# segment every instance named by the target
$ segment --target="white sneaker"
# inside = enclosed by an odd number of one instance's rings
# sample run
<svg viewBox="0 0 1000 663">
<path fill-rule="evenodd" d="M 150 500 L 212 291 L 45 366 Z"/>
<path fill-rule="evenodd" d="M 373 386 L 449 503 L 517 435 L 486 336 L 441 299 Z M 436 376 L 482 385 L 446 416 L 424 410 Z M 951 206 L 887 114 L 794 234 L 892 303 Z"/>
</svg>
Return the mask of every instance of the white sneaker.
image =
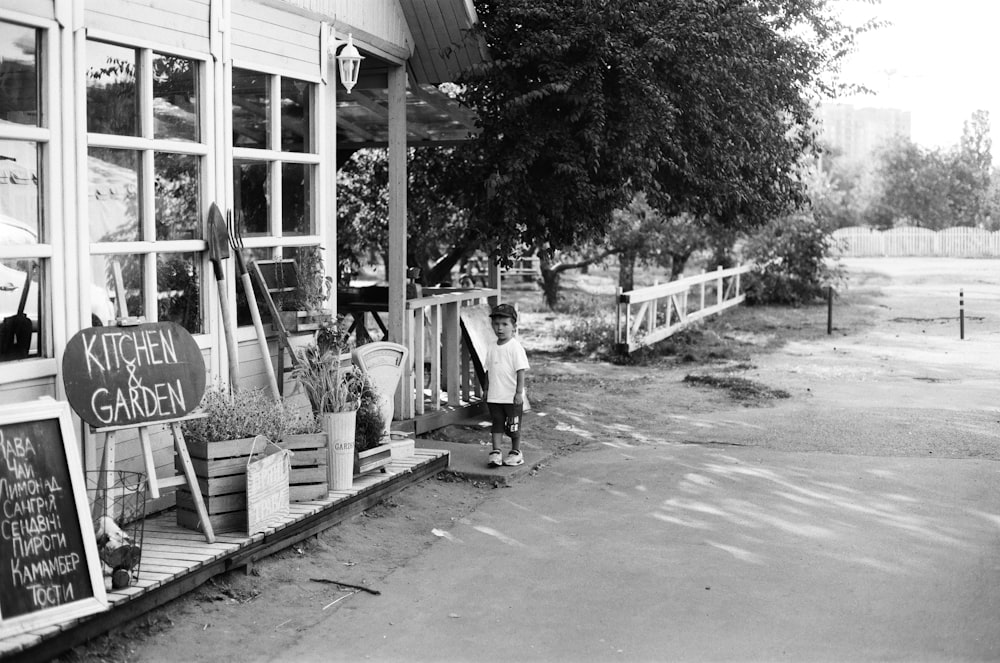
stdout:
<svg viewBox="0 0 1000 663">
<path fill-rule="evenodd" d="M 492 450 L 489 455 L 488 464 L 491 467 L 501 467 L 503 464 L 502 454 L 500 450 Z"/>
<path fill-rule="evenodd" d="M 508 453 L 503 465 L 510 466 L 518 466 L 524 463 L 523 454 L 517 450 L 513 450 Z"/>
</svg>

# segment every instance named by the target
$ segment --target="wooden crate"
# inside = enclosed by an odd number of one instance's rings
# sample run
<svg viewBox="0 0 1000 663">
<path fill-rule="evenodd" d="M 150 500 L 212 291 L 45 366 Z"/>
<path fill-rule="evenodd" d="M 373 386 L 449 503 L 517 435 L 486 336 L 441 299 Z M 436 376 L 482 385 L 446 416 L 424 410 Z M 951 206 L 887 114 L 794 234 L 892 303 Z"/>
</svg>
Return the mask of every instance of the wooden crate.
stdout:
<svg viewBox="0 0 1000 663">
<path fill-rule="evenodd" d="M 253 437 L 243 439 L 209 443 L 188 441 L 187 446 L 209 518 L 216 533 L 239 531 L 245 533 L 247 526 L 246 491 L 246 470 L 248 458 L 253 448 Z M 177 489 L 177 525 L 190 529 L 201 530 L 200 523 L 189 488 L 185 485 Z"/>
<path fill-rule="evenodd" d="M 287 435 L 278 445 L 293 452 L 289 479 L 290 489 L 290 502 L 310 501 L 327 497 L 329 490 L 327 471 L 328 458 L 327 449 L 327 436 L 325 432 L 320 433 Z"/>
</svg>

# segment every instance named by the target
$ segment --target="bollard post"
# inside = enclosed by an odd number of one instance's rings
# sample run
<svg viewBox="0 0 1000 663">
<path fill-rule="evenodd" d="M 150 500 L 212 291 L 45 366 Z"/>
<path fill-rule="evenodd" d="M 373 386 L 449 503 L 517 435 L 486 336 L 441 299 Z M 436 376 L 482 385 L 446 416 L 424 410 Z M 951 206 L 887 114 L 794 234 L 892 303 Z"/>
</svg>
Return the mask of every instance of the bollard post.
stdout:
<svg viewBox="0 0 1000 663">
<path fill-rule="evenodd" d="M 827 334 L 832 336 L 832 323 L 833 301 L 833 291 L 832 286 L 827 286 Z"/>
<path fill-rule="evenodd" d="M 964 312 L 964 289 L 960 289 L 960 309 L 959 313 L 960 329 L 960 340 L 964 340 L 965 323 Z"/>
</svg>

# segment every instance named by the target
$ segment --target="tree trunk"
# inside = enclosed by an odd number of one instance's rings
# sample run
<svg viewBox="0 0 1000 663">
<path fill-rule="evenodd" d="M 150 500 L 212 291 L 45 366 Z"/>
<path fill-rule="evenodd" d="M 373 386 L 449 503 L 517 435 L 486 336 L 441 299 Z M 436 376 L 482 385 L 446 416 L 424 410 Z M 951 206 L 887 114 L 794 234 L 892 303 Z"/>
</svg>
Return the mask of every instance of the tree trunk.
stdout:
<svg viewBox="0 0 1000 663">
<path fill-rule="evenodd" d="M 626 292 L 634 289 L 634 277 L 636 258 L 635 253 L 623 253 L 619 255 L 619 273 L 618 284 L 621 289 Z"/>
</svg>

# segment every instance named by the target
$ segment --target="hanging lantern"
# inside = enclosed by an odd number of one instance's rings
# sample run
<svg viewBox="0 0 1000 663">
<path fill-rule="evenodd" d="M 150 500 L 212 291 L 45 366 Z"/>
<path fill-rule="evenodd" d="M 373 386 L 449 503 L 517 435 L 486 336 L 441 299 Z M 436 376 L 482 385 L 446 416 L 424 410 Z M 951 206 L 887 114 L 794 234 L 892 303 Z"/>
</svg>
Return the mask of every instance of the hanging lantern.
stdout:
<svg viewBox="0 0 1000 663">
<path fill-rule="evenodd" d="M 363 57 L 353 43 L 353 39 L 351 34 L 349 34 L 347 43 L 336 57 L 338 63 L 341 82 L 349 94 L 357 82 L 360 70 L 360 64 Z"/>
</svg>

